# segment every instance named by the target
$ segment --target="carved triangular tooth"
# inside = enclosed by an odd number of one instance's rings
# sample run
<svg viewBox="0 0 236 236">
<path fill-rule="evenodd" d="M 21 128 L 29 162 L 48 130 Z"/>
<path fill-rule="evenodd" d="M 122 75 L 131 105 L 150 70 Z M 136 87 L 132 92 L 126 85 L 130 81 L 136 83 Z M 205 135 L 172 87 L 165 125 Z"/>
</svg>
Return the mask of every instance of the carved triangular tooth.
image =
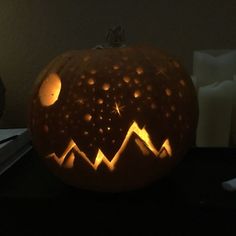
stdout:
<svg viewBox="0 0 236 236">
<path fill-rule="evenodd" d="M 169 156 L 172 156 L 172 151 L 171 146 L 169 140 L 170 139 L 166 139 L 162 146 L 163 147 L 164 147 L 166 151 Z"/>
<path fill-rule="evenodd" d="M 73 168 L 74 164 L 75 157 L 74 152 L 71 152 L 69 156 L 67 156 L 69 157 L 65 159 L 62 165 L 64 168 L 69 168 L 67 169 Z"/>
<path fill-rule="evenodd" d="M 79 148 L 71 138 L 71 140 L 61 157 L 56 157 L 58 156 L 54 153 L 50 154 L 49 157 L 52 157 L 60 166 L 64 163 L 65 159 L 68 154 L 72 149 L 80 155 L 94 170 L 98 170 L 97 169 L 102 162 L 104 162 L 111 171 L 114 170 L 116 164 L 120 157 L 120 156 L 125 149 L 133 133 L 135 133 L 138 137 L 150 151 L 154 153 L 154 155 L 158 157 L 163 158 L 167 156 L 171 156 L 172 152 L 170 144 L 168 139 L 166 139 L 162 146 L 160 150 L 158 151 L 153 144 L 149 135 L 145 128 L 140 129 L 137 123 L 134 121 L 130 127 L 119 149 L 113 158 L 112 158 L 110 162 L 109 160 L 100 149 L 98 151 L 94 163 L 92 163 L 85 153 L 79 149 Z M 74 163 L 74 152 L 72 156 L 70 156 Z"/>
<path fill-rule="evenodd" d="M 158 157 L 162 159 L 167 157 L 168 155 L 168 154 L 165 148 L 163 147 L 160 151 Z"/>
<path fill-rule="evenodd" d="M 144 156 L 146 156 L 150 154 L 150 152 L 148 148 L 142 140 L 139 139 L 141 138 L 135 138 L 135 142 L 141 151 Z"/>
<path fill-rule="evenodd" d="M 59 157 L 54 153 L 48 155 L 48 157 L 50 157 L 54 159 L 61 167 L 63 163 L 64 163 L 65 159 L 69 152 L 73 150 L 73 149 L 76 145 L 75 142 L 71 139 L 65 150 L 61 156 Z"/>
</svg>

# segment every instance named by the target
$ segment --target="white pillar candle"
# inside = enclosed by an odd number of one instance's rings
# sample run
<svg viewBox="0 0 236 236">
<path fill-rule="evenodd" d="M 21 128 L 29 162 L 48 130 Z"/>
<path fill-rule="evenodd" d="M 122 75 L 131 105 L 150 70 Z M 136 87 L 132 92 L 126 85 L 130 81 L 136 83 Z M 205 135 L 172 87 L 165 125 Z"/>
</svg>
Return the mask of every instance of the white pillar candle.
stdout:
<svg viewBox="0 0 236 236">
<path fill-rule="evenodd" d="M 193 60 L 193 74 L 197 79 L 196 84 L 198 88 L 204 86 L 209 85 L 217 81 L 217 82 L 221 82 L 227 80 L 232 80 L 232 76 L 236 73 L 236 50 L 202 50 L 200 51 L 194 51 Z"/>
<path fill-rule="evenodd" d="M 233 81 L 226 80 L 221 83 L 217 82 L 210 85 L 199 88 L 198 94 L 199 108 L 199 118 L 197 130 L 197 134 L 196 145 L 200 147 L 227 147 L 229 144 L 229 139 L 231 126 L 232 104 L 232 89 Z"/>
</svg>

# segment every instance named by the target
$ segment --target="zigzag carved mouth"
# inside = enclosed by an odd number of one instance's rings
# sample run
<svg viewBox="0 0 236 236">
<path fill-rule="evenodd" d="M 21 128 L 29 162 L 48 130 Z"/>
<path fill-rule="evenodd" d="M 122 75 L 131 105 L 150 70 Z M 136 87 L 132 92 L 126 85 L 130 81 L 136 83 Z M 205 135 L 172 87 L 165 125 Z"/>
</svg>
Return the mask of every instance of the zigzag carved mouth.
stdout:
<svg viewBox="0 0 236 236">
<path fill-rule="evenodd" d="M 152 142 L 146 129 L 144 128 L 139 128 L 138 124 L 134 121 L 130 127 L 119 149 L 111 160 L 111 161 L 105 156 L 103 152 L 99 149 L 98 150 L 94 163 L 90 161 L 86 154 L 81 150 L 79 148 L 71 138 L 71 140 L 65 150 L 63 154 L 59 157 L 54 153 L 49 154 L 47 157 L 53 159 L 61 166 L 69 168 L 73 168 L 74 164 L 75 157 L 75 153 L 77 153 L 96 171 L 102 162 L 111 170 L 111 171 L 115 169 L 115 166 L 119 159 L 122 153 L 125 149 L 133 133 L 137 135 L 139 139 L 136 139 L 136 143 L 145 156 L 150 150 L 156 157 L 160 158 L 171 157 L 172 155 L 172 151 L 169 139 L 166 139 L 158 151 Z"/>
</svg>

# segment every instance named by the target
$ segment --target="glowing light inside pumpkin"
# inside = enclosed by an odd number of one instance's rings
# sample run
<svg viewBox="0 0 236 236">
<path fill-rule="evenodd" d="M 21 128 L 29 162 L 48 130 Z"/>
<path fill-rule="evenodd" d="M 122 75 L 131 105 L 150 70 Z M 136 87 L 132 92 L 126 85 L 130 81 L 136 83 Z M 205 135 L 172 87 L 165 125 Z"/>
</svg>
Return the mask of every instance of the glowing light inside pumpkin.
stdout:
<svg viewBox="0 0 236 236">
<path fill-rule="evenodd" d="M 54 104 L 58 99 L 61 89 L 61 82 L 60 77 L 55 73 L 51 73 L 53 74 L 49 74 L 48 76 L 43 82 L 40 87 L 38 95 L 42 106 L 50 106 Z"/>
<path fill-rule="evenodd" d="M 104 84 L 103 84 L 102 88 L 104 91 L 108 91 L 110 88 L 110 84 L 106 83 Z"/>
<path fill-rule="evenodd" d="M 144 72 L 143 68 L 141 67 L 137 67 L 136 69 L 136 73 L 139 75 L 143 74 Z"/>
<path fill-rule="evenodd" d="M 171 96 L 172 92 L 168 87 L 167 89 L 166 87 L 165 92 L 167 96 Z"/>
<path fill-rule="evenodd" d="M 140 90 L 136 90 L 134 93 L 134 97 L 137 98 L 141 96 L 141 91 Z"/>
<path fill-rule="evenodd" d="M 91 79 L 87 79 L 89 80 L 87 81 L 89 85 L 94 85 L 95 82 L 94 79 L 90 78 Z"/>
<path fill-rule="evenodd" d="M 111 112 L 116 113 L 120 116 L 121 116 L 121 112 L 124 108 L 126 106 L 122 106 L 118 103 L 115 103 L 115 106 L 113 107 L 113 111 Z"/>
<path fill-rule="evenodd" d="M 113 69 L 116 70 L 120 69 L 119 68 L 119 65 L 113 65 Z"/>
<path fill-rule="evenodd" d="M 99 104 L 103 104 L 103 98 L 102 100 L 101 98 L 97 100 L 98 105 Z"/>
<path fill-rule="evenodd" d="M 130 127 L 119 149 L 111 160 L 111 161 L 107 158 L 103 152 L 99 148 L 94 162 L 94 163 L 90 161 L 86 154 L 81 150 L 79 148 L 72 139 L 70 141 L 64 152 L 60 158 L 54 153 L 49 154 L 47 157 L 55 160 L 59 165 L 64 167 L 64 163 L 69 160 L 69 164 L 66 163 L 66 167 L 73 168 L 73 164 L 75 159 L 75 152 L 81 157 L 95 170 L 99 167 L 102 162 L 107 166 L 110 171 L 113 171 L 115 168 L 115 166 L 130 140 L 131 136 L 135 133 L 139 138 L 138 145 L 142 152 L 144 152 L 144 144 L 147 149 L 153 153 L 157 157 L 161 158 L 172 157 L 172 150 L 168 139 L 166 139 L 158 151 L 152 142 L 146 129 L 144 128 L 139 128 L 138 124 L 134 121 Z M 69 158 L 65 159 L 68 155 L 69 153 Z M 139 141 L 143 142 L 142 145 Z"/>
<path fill-rule="evenodd" d="M 64 162 L 63 165 L 63 167 L 68 168 L 68 169 L 73 168 L 75 157 L 74 153 L 72 152 Z"/>
<path fill-rule="evenodd" d="M 129 83 L 130 81 L 130 77 L 128 76 L 124 76 L 123 78 L 124 82 Z"/>
<path fill-rule="evenodd" d="M 87 114 L 84 116 L 84 120 L 88 122 L 91 121 L 92 117 L 90 114 Z"/>
<path fill-rule="evenodd" d="M 149 149 L 145 146 L 144 142 L 142 142 L 138 137 L 137 139 L 136 137 L 135 142 L 139 147 L 142 153 L 142 154 L 146 156 L 150 154 L 150 153 Z"/>
</svg>

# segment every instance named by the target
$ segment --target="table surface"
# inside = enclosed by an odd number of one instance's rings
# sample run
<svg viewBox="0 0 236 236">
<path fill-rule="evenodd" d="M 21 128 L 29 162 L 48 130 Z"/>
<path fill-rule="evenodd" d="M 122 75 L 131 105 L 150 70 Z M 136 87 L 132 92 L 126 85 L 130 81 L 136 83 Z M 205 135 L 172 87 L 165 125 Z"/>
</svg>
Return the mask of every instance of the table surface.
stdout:
<svg viewBox="0 0 236 236">
<path fill-rule="evenodd" d="M 35 209 L 36 206 L 44 210 L 50 206 L 56 209 L 72 211 L 76 214 L 81 213 L 90 220 L 92 214 L 93 221 L 100 225 L 112 218 L 112 222 L 117 221 L 119 216 L 128 221 L 129 218 L 135 219 L 135 228 L 137 232 L 137 224 L 143 217 L 149 220 L 148 229 L 142 224 L 143 236 L 148 232 L 152 232 L 155 236 L 160 230 L 156 226 L 158 217 L 162 218 L 162 221 L 167 222 L 177 223 L 178 227 L 178 232 L 188 235 L 190 231 L 192 236 L 194 227 L 199 234 L 205 227 L 210 231 L 216 228 L 223 231 L 225 235 L 231 235 L 232 232 L 236 233 L 236 192 L 227 192 L 222 187 L 222 182 L 232 178 L 236 177 L 236 148 L 193 148 L 178 165 L 169 176 L 146 188 L 130 192 L 113 194 L 92 192 L 76 189 L 66 185 L 50 173 L 45 167 L 33 149 L 7 171 L 0 176 L 0 198 L 1 202 L 8 202 L 8 206 L 4 208 L 8 213 L 9 205 L 21 205 L 25 210 L 26 204 L 31 204 L 31 209 Z M 106 235 L 108 227 L 97 227 L 96 236 L 99 231 L 102 235 Z M 171 235 L 176 230 L 171 227 L 166 229 Z M 81 220 L 77 214 L 77 219 Z M 155 218 L 150 216 L 155 214 Z M 178 217 L 183 214 L 183 217 Z"/>
</svg>

